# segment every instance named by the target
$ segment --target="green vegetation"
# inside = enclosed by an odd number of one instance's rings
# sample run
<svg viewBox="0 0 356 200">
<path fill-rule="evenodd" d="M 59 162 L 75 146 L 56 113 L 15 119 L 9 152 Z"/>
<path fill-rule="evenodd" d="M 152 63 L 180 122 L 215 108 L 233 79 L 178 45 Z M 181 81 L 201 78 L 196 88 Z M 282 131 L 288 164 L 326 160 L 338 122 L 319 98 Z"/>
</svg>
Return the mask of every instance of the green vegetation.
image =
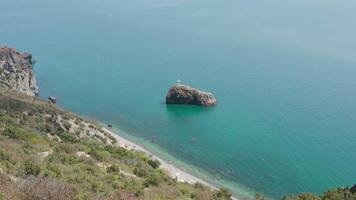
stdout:
<svg viewBox="0 0 356 200">
<path fill-rule="evenodd" d="M 305 193 L 293 196 L 286 196 L 281 199 L 284 200 L 356 200 L 356 193 L 354 192 L 352 193 L 349 188 L 339 188 L 335 189 L 332 189 L 325 192 L 320 195 L 319 196 L 311 193 Z"/>
<path fill-rule="evenodd" d="M 214 199 L 230 199 L 231 195 L 227 190 L 215 191 L 201 184 L 194 185 L 178 182 L 161 170 L 159 161 L 150 159 L 142 152 L 126 149 L 112 144 L 116 143 L 110 135 L 105 134 L 97 124 L 86 122 L 90 125 L 85 125 L 83 120 L 71 113 L 66 112 L 49 103 L 10 91 L 0 90 L 0 199 L 14 199 L 35 200 L 56 199 L 61 200 L 74 199 L 78 200 L 91 199 L 118 199 L 123 200 L 146 199 L 158 200 L 179 199 L 195 199 L 199 200 Z M 111 145 L 106 141 L 112 141 Z M 91 134 L 92 130 L 96 134 Z"/>
</svg>

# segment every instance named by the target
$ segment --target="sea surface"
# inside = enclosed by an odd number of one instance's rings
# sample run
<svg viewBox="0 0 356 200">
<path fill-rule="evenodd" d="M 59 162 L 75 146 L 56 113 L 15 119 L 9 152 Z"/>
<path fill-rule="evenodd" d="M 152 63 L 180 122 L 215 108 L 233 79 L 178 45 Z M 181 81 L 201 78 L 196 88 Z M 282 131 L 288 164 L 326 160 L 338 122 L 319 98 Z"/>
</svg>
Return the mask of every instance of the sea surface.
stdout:
<svg viewBox="0 0 356 200">
<path fill-rule="evenodd" d="M 87 117 L 111 124 L 124 135 L 183 168 L 219 186 L 229 187 L 237 197 L 250 197 L 257 191 L 271 198 L 279 198 L 284 195 L 308 191 L 318 193 L 329 188 L 340 186 L 352 186 L 356 181 L 356 1 L 352 0 L 253 0 L 23 0 L 0 0 L 0 44 L 15 47 L 19 50 L 32 52 L 37 62 L 35 69 L 41 92 L 41 97 L 56 96 L 61 106 Z M 164 103 L 166 91 L 179 79 L 184 83 L 213 92 L 218 100 L 218 106 L 210 109 L 193 106 L 168 106 Z"/>
</svg>

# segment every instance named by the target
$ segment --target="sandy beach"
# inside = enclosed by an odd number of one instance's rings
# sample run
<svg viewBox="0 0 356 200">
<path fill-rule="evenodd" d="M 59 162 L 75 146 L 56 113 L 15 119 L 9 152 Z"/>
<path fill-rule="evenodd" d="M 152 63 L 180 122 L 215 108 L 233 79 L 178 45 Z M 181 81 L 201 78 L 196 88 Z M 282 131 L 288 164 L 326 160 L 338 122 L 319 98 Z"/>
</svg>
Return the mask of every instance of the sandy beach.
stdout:
<svg viewBox="0 0 356 200">
<path fill-rule="evenodd" d="M 211 184 L 193 175 L 188 173 L 185 171 L 166 161 L 157 156 L 141 146 L 120 136 L 114 131 L 110 129 L 103 127 L 104 132 L 105 131 L 117 139 L 117 145 L 129 149 L 133 149 L 141 151 L 145 153 L 151 157 L 151 158 L 159 160 L 161 162 L 161 166 L 160 168 L 169 173 L 169 174 L 172 178 L 176 178 L 177 180 L 181 182 L 185 182 L 193 184 L 197 182 L 203 183 L 204 184 L 214 189 L 218 189 L 218 188 Z M 232 197 L 232 199 L 237 200 L 239 200 L 235 197 Z"/>
</svg>

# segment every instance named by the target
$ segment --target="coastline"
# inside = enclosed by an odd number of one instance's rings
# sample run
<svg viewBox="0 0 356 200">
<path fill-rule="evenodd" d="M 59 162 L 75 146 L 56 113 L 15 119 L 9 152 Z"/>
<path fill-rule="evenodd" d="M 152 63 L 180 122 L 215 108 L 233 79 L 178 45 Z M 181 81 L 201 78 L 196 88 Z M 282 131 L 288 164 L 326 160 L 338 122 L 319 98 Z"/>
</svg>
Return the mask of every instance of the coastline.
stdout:
<svg viewBox="0 0 356 200">
<path fill-rule="evenodd" d="M 117 139 L 117 145 L 124 148 L 141 151 L 143 152 L 153 159 L 158 159 L 161 163 L 161 164 L 160 168 L 168 173 L 172 178 L 176 178 L 180 182 L 186 182 L 192 184 L 199 182 L 212 188 L 213 189 L 218 190 L 218 188 L 212 184 L 197 177 L 181 169 L 173 164 L 169 162 L 168 162 L 155 154 L 146 149 L 140 145 L 125 138 L 116 133 L 114 130 L 107 128 L 102 125 L 102 129 L 116 139 Z M 233 196 L 231 198 L 234 200 L 239 200 L 239 199 Z"/>
</svg>

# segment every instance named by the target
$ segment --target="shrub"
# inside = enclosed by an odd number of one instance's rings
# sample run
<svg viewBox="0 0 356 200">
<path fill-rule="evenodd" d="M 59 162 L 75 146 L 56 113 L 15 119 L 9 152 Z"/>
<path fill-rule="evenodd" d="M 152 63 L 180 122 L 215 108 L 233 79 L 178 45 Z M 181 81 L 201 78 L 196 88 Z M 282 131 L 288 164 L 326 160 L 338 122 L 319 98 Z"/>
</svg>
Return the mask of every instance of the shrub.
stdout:
<svg viewBox="0 0 356 200">
<path fill-rule="evenodd" d="M 284 200 L 321 200 L 321 198 L 311 193 L 304 193 L 294 196 L 285 196 L 281 199 Z"/>
<path fill-rule="evenodd" d="M 73 134 L 67 133 L 66 132 L 64 133 L 59 134 L 60 139 L 63 141 L 71 143 L 75 143 L 79 141 L 78 140 Z"/>
<path fill-rule="evenodd" d="M 124 186 L 121 189 L 132 194 L 135 194 L 136 197 L 141 196 L 144 194 L 144 187 L 142 186 L 143 185 L 132 180 L 125 182 Z"/>
<path fill-rule="evenodd" d="M 67 131 L 69 131 L 72 125 L 72 124 L 67 121 L 65 121 L 64 120 L 63 125 Z"/>
<path fill-rule="evenodd" d="M 31 133 L 27 132 L 20 128 L 13 126 L 9 126 L 7 127 L 6 127 L 3 133 L 5 135 L 12 139 L 22 140 L 24 141 L 28 141 L 35 144 L 42 142 L 42 139 L 39 137 L 40 136 L 34 133 Z"/>
<path fill-rule="evenodd" d="M 0 161 L 7 161 L 5 160 L 9 161 L 10 159 L 9 155 L 1 149 L 0 150 Z"/>
<path fill-rule="evenodd" d="M 24 153 L 26 154 L 30 154 L 33 148 L 27 141 L 22 147 Z"/>
<path fill-rule="evenodd" d="M 103 161 L 105 156 L 104 156 L 103 152 L 98 149 L 92 148 L 89 153 L 93 158 L 99 161 Z"/>
<path fill-rule="evenodd" d="M 147 175 L 147 169 L 146 169 L 142 166 L 141 165 L 137 165 L 134 169 L 133 172 L 136 176 L 141 177 L 146 177 Z"/>
<path fill-rule="evenodd" d="M 107 168 L 107 173 L 119 173 L 120 171 L 119 167 L 116 165 L 114 164 L 110 166 Z"/>
<path fill-rule="evenodd" d="M 6 127 L 3 133 L 5 135 L 12 139 L 25 139 L 25 134 L 23 130 L 16 127 L 10 126 L 8 127 Z"/>
<path fill-rule="evenodd" d="M 221 188 L 221 189 L 213 194 L 213 198 L 216 200 L 230 200 L 232 195 L 230 191 L 228 190 L 230 189 L 225 188 Z"/>
<path fill-rule="evenodd" d="M 159 167 L 161 164 L 159 160 L 155 159 L 156 160 L 150 160 L 149 159 L 148 164 L 154 168 L 154 169 L 159 168 Z"/>
<path fill-rule="evenodd" d="M 201 190 L 205 190 L 205 186 L 201 183 L 200 182 L 196 182 L 194 185 L 194 188 L 197 189 Z"/>
<path fill-rule="evenodd" d="M 61 143 L 61 145 L 60 143 L 58 147 L 59 149 L 57 150 L 62 151 L 68 154 L 76 152 L 77 149 L 76 148 L 77 145 L 69 143 Z"/>
<path fill-rule="evenodd" d="M 149 173 L 144 182 L 144 186 L 147 187 L 151 186 L 150 185 L 154 186 L 158 186 L 160 178 L 159 177 L 156 173 Z"/>
<path fill-rule="evenodd" d="M 115 158 L 120 159 L 121 159 L 128 156 L 129 155 L 128 150 L 124 149 L 126 148 L 112 146 L 110 145 L 106 145 L 105 148 L 105 150 L 112 154 Z"/>
<path fill-rule="evenodd" d="M 41 171 L 39 166 L 32 160 L 25 160 L 24 164 L 23 165 L 23 175 L 27 176 L 32 175 L 36 176 L 39 175 L 40 171 Z"/>
<path fill-rule="evenodd" d="M 45 176 L 56 177 L 61 177 L 61 173 L 60 169 L 56 166 L 52 164 L 48 164 L 46 167 L 46 169 Z"/>
</svg>

